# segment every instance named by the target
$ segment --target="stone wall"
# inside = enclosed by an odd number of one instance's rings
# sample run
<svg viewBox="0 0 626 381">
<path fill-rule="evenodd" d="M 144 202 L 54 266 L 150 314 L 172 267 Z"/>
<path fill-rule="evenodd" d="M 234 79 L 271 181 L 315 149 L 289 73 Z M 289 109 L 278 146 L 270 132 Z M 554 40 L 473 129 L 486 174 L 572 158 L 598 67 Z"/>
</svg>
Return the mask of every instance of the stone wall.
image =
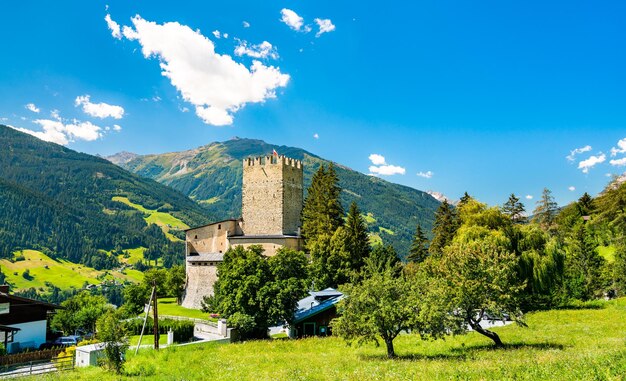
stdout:
<svg viewBox="0 0 626 381">
<path fill-rule="evenodd" d="M 242 234 L 240 221 L 234 220 L 228 220 L 188 230 L 186 233 L 187 255 L 191 255 L 201 253 L 225 253 L 229 247 L 228 236 Z"/>
<path fill-rule="evenodd" d="M 230 241 L 230 245 L 234 247 L 237 246 L 242 246 L 246 248 L 253 245 L 259 245 L 263 247 L 265 256 L 274 256 L 281 247 L 285 247 L 297 250 L 302 250 L 302 240 L 297 237 L 249 237 L 243 236 L 241 237 L 231 237 Z"/>
<path fill-rule="evenodd" d="M 217 279 L 217 266 L 211 266 L 200 263 L 189 263 L 188 261 L 186 270 L 187 276 L 187 282 L 183 299 L 182 306 L 188 308 L 200 309 L 203 297 L 213 295 L 214 291 L 213 287 Z"/>
</svg>

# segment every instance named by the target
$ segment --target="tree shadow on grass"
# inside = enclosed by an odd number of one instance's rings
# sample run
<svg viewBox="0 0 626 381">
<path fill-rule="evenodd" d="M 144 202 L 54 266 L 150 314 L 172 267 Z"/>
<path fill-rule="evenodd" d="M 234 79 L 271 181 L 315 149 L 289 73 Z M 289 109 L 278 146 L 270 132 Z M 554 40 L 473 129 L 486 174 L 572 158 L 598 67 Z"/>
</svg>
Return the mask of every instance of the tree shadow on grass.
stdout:
<svg viewBox="0 0 626 381">
<path fill-rule="evenodd" d="M 469 346 L 463 346 L 452 348 L 447 353 L 428 354 L 412 353 L 399 355 L 392 360 L 401 361 L 436 360 L 453 360 L 464 361 L 478 352 L 496 351 L 501 352 L 513 351 L 530 349 L 535 350 L 563 350 L 567 346 L 557 343 L 506 343 L 501 347 L 497 347 L 492 344 L 481 344 Z M 387 356 L 383 354 L 377 354 L 375 355 L 358 355 L 361 360 L 388 360 Z"/>
</svg>

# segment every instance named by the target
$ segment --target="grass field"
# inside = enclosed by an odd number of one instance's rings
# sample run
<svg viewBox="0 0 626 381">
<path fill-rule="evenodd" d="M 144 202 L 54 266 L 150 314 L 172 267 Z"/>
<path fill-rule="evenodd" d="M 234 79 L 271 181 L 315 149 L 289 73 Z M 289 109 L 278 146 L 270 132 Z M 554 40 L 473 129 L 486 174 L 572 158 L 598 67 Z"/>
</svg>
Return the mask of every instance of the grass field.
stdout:
<svg viewBox="0 0 626 381">
<path fill-rule="evenodd" d="M 85 282 L 92 284 L 100 284 L 99 276 L 108 279 L 128 280 L 134 282 L 139 282 L 144 277 L 141 272 L 134 270 L 125 270 L 123 274 L 116 271 L 109 271 L 106 276 L 104 271 L 99 271 L 89 267 L 64 260 L 55 260 L 38 251 L 32 250 L 24 250 L 15 254 L 24 256 L 25 260 L 13 262 L 5 259 L 0 260 L 0 268 L 6 276 L 8 282 L 13 285 L 13 290 L 20 290 L 30 288 L 48 288 L 44 283 L 48 282 L 62 289 L 75 288 L 81 288 Z M 31 280 L 24 278 L 22 274 L 27 268 L 30 272 Z"/>
<path fill-rule="evenodd" d="M 175 298 L 159 298 L 158 301 L 158 311 L 160 315 L 164 315 L 181 316 L 200 319 L 211 320 L 215 320 L 210 318 L 208 313 L 205 313 L 199 310 L 186 308 L 181 306 L 177 304 Z"/>
<path fill-rule="evenodd" d="M 143 247 L 138 247 L 140 248 L 128 249 L 123 250 L 127 252 L 128 252 L 129 256 L 127 259 L 123 254 L 119 255 L 118 256 L 118 260 L 121 262 L 130 264 L 134 264 L 144 259 L 144 254 L 145 248 Z"/>
<path fill-rule="evenodd" d="M 175 241 L 181 240 L 172 235 L 169 231 L 172 228 L 180 230 L 188 229 L 190 227 L 177 218 L 168 213 L 160 212 L 156 210 L 150 210 L 141 205 L 131 202 L 127 197 L 115 196 L 112 201 L 120 202 L 140 211 L 144 214 L 144 218 L 147 223 L 153 223 L 159 226 L 170 240 Z"/>
<path fill-rule="evenodd" d="M 436 341 L 420 341 L 415 335 L 403 335 L 397 338 L 395 344 L 399 359 L 386 360 L 384 346 L 368 345 L 356 348 L 349 347 L 339 338 L 315 338 L 300 340 L 272 340 L 222 345 L 210 343 L 164 349 L 158 352 L 146 349 L 135 356 L 129 353 L 124 376 L 115 376 L 99 368 L 88 368 L 52 375 L 38 376 L 38 380 L 173 380 L 497 380 L 624 380 L 626 376 L 626 299 L 603 303 L 605 308 L 562 310 L 532 313 L 527 316 L 528 328 L 513 325 L 495 328 L 507 345 L 505 349 L 494 349 L 488 339 L 474 333 Z"/>
</svg>

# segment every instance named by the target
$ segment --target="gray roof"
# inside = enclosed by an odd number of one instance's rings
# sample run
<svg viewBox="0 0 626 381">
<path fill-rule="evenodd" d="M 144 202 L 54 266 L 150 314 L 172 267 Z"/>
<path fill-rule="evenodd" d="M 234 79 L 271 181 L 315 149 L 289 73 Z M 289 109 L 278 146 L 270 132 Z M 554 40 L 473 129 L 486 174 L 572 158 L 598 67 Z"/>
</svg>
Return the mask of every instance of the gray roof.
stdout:
<svg viewBox="0 0 626 381">
<path fill-rule="evenodd" d="M 311 295 L 298 301 L 297 309 L 294 315 L 294 323 L 297 323 L 328 309 L 335 305 L 345 297 L 343 293 L 331 288 L 320 291 L 312 291 L 308 293 Z"/>
<path fill-rule="evenodd" d="M 219 261 L 223 261 L 224 255 L 223 253 L 201 253 L 198 255 L 193 255 L 187 256 L 187 261 L 190 262 L 198 262 Z"/>
<path fill-rule="evenodd" d="M 256 239 L 260 240 L 265 239 L 275 239 L 292 238 L 294 239 L 302 237 L 295 235 L 247 235 L 243 234 L 245 235 L 240 235 L 232 236 L 228 237 L 229 240 L 248 239 Z"/>
</svg>

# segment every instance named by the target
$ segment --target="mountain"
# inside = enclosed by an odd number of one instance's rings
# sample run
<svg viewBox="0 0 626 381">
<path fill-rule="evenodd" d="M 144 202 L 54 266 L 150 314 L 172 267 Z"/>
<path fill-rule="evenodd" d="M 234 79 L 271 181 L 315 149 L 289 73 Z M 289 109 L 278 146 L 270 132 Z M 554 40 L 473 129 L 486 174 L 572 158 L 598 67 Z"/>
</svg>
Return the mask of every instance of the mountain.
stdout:
<svg viewBox="0 0 626 381">
<path fill-rule="evenodd" d="M 106 159 L 113 163 L 117 165 L 121 165 L 125 164 L 139 156 L 139 155 L 131 152 L 123 151 L 116 154 L 106 157 Z"/>
<path fill-rule="evenodd" d="M 329 161 L 299 148 L 269 144 L 261 140 L 234 138 L 224 142 L 216 142 L 188 151 L 140 156 L 120 165 L 127 170 L 167 185 L 185 194 L 208 209 L 212 215 L 219 219 L 241 216 L 242 160 L 247 157 L 271 154 L 275 149 L 279 154 L 304 161 L 305 188 L 309 186 L 312 175 L 320 165 L 329 163 Z M 406 254 L 418 221 L 426 231 L 431 232 L 435 211 L 440 203 L 429 194 L 409 187 L 391 183 L 376 177 L 366 175 L 335 163 L 342 190 L 341 200 L 346 211 L 351 201 L 356 201 L 363 212 L 374 240 L 380 240 L 393 245 L 402 256 Z"/>
<path fill-rule="evenodd" d="M 176 190 L 126 171 L 104 159 L 75 151 L 53 143 L 46 142 L 0 124 L 0 235 L 0 258 L 12 258 L 15 251 L 22 249 L 40 250 L 50 257 L 66 259 L 75 263 L 82 263 L 97 269 L 112 268 L 118 264 L 118 256 L 125 249 L 143 247 L 157 253 L 169 253 L 171 261 L 182 253 L 181 234 L 175 229 L 207 222 L 209 214 L 204 208 Z"/>
</svg>

